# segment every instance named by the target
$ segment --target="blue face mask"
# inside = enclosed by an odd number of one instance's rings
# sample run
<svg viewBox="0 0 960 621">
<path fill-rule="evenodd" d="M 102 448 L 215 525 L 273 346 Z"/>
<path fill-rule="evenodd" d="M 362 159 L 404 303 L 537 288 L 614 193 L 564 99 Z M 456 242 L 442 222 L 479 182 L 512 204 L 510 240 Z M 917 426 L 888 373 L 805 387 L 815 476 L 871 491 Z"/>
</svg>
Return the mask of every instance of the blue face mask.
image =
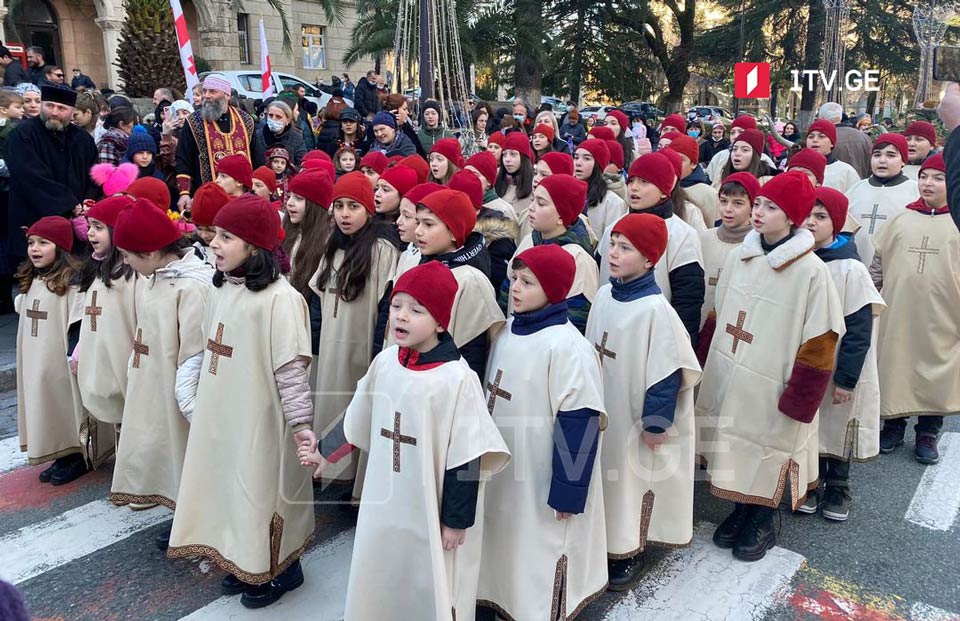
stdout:
<svg viewBox="0 0 960 621">
<path fill-rule="evenodd" d="M 525 115 L 521 114 L 514 114 L 513 117 L 516 120 L 522 123 L 525 119 Z"/>
<path fill-rule="evenodd" d="M 694 129 L 687 131 L 687 135 L 694 138 L 699 137 L 700 133 L 701 133 L 700 130 Z"/>
<path fill-rule="evenodd" d="M 267 119 L 266 123 L 269 129 L 275 133 L 279 133 L 284 128 L 284 124 L 282 121 L 271 119 Z"/>
</svg>

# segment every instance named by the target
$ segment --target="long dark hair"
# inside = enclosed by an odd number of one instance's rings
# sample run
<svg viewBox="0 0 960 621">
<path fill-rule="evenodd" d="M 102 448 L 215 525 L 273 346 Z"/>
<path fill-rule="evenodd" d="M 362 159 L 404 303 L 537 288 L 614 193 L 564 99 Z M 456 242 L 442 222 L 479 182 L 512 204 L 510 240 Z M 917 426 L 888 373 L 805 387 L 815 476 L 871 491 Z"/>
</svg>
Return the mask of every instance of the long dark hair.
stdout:
<svg viewBox="0 0 960 621">
<path fill-rule="evenodd" d="M 75 281 L 80 269 L 79 260 L 57 245 L 54 261 L 48 268 L 37 269 L 29 259 L 21 263 L 14 277 L 18 280 L 18 291 L 23 294 L 27 294 L 35 278 L 44 278 L 49 291 L 58 296 L 62 296 L 66 294 L 71 284 Z"/>
<path fill-rule="evenodd" d="M 363 293 L 374 262 L 373 252 L 379 238 L 378 229 L 384 223 L 378 223 L 371 214 L 363 227 L 352 236 L 345 235 L 337 226 L 333 228 L 322 257 L 322 268 L 315 282 L 317 289 L 325 288 L 334 271 L 333 263 L 337 250 L 344 250 L 344 255 L 336 274 L 336 282 L 337 295 L 343 302 L 353 302 Z"/>
<path fill-rule="evenodd" d="M 236 271 L 238 275 L 242 274 L 245 278 L 245 285 L 247 289 L 256 292 L 264 289 L 273 282 L 280 278 L 281 272 L 278 261 L 273 252 L 260 248 L 256 252 L 252 253 Z M 213 285 L 218 288 L 222 286 L 226 278 L 225 274 L 218 269 L 213 276 Z"/>
<path fill-rule="evenodd" d="M 104 119 L 103 124 L 105 128 L 119 128 L 120 122 L 129 123 L 136 123 L 139 117 L 137 113 L 132 107 L 126 106 L 120 106 L 113 109 Z"/>
<path fill-rule="evenodd" d="M 521 199 L 530 196 L 533 191 L 532 183 L 534 174 L 533 165 L 529 157 L 525 154 L 521 153 L 521 167 L 515 175 L 507 172 L 501 160 L 495 185 L 496 192 L 499 196 L 503 196 L 507 191 L 511 184 L 511 178 L 516 182 L 516 197 Z"/>
<path fill-rule="evenodd" d="M 608 187 L 598 163 L 594 160 L 594 166 L 590 176 L 587 181 L 587 205 L 592 207 L 597 205 L 602 202 L 605 196 L 608 191 Z"/>
<path fill-rule="evenodd" d="M 288 239 L 295 239 L 299 234 L 300 242 L 297 248 L 297 254 L 293 257 L 291 285 L 303 295 L 305 299 L 309 299 L 311 292 L 309 285 L 309 281 L 318 267 L 329 239 L 331 232 L 335 227 L 332 217 L 327 209 L 305 198 L 305 209 L 303 220 L 298 224 L 291 224 L 288 218 L 283 225 Z M 292 244 L 288 252 L 292 252 Z"/>
<path fill-rule="evenodd" d="M 98 277 L 103 281 L 106 288 L 110 288 L 112 281 L 121 278 L 128 280 L 136 274 L 133 268 L 123 262 L 122 256 L 119 250 L 113 243 L 113 227 L 107 227 L 110 237 L 111 251 L 102 261 L 95 259 L 92 255 L 86 258 L 80 271 L 80 292 L 86 292 Z"/>
<path fill-rule="evenodd" d="M 758 179 L 767 174 L 767 166 L 762 160 L 762 153 L 758 151 L 754 150 L 749 164 L 745 171 L 738 171 L 733 168 L 732 157 L 728 160 L 723 169 L 721 176 L 721 180 L 736 172 L 748 172 Z"/>
<path fill-rule="evenodd" d="M 634 159 L 634 153 L 635 143 L 633 139 L 630 126 L 622 129 L 616 140 L 621 146 L 623 150 L 624 160 L 623 170 L 628 170 Z"/>
</svg>

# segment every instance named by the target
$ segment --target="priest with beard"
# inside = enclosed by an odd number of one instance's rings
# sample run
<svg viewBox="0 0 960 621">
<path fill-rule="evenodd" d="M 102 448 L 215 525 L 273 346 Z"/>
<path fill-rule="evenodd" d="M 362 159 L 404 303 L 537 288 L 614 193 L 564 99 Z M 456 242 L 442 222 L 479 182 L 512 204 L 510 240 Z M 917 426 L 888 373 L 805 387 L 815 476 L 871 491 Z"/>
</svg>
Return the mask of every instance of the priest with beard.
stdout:
<svg viewBox="0 0 960 621">
<path fill-rule="evenodd" d="M 192 195 L 201 184 L 216 180 L 215 166 L 219 160 L 229 155 L 242 154 L 250 159 L 252 137 L 254 130 L 254 120 L 249 114 L 228 104 L 231 90 L 229 83 L 222 75 L 210 74 L 202 82 L 202 105 L 186 119 L 176 151 L 176 162 L 177 184 L 179 192 L 178 207 L 180 211 L 189 210 L 192 203 Z"/>
<path fill-rule="evenodd" d="M 71 219 L 84 200 L 96 198 L 100 189 L 89 178 L 89 170 L 97 161 L 97 150 L 91 135 L 72 123 L 77 93 L 64 86 L 46 85 L 41 88 L 41 111 L 37 117 L 23 119 L 12 132 L 5 143 L 5 157 L 10 173 L 9 207 L 7 215 L 7 256 L 14 265 L 26 257 L 26 239 L 20 227 L 29 227 L 44 216 L 64 216 Z"/>
</svg>

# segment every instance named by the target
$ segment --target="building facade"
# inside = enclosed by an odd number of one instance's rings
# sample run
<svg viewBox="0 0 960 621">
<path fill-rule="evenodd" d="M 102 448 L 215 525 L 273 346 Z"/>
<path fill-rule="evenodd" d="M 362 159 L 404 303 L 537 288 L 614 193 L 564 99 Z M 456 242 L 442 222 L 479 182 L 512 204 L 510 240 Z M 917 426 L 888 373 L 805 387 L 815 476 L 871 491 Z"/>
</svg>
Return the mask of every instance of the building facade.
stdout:
<svg viewBox="0 0 960 621">
<path fill-rule="evenodd" d="M 282 51 L 282 27 L 280 18 L 265 0 L 243 0 L 242 12 L 230 7 L 230 0 L 181 0 L 189 31 L 194 55 L 207 61 L 214 70 L 260 69 L 259 19 L 263 18 L 273 70 L 290 72 L 311 83 L 320 78 L 329 83 L 331 76 L 347 73 L 354 82 L 373 65 L 371 61 L 347 67 L 343 59 L 351 41 L 351 32 L 357 16 L 351 5 L 347 7 L 342 23 L 329 24 L 319 3 L 306 0 L 284 0 L 292 41 L 292 53 Z M 117 48 L 125 14 L 122 0 L 4 0 L 0 8 L 1 38 L 5 43 L 42 46 L 47 52 L 47 63 L 63 66 L 69 83 L 72 68 L 79 68 L 100 87 L 107 86 L 119 90 L 120 83 L 115 63 Z"/>
</svg>

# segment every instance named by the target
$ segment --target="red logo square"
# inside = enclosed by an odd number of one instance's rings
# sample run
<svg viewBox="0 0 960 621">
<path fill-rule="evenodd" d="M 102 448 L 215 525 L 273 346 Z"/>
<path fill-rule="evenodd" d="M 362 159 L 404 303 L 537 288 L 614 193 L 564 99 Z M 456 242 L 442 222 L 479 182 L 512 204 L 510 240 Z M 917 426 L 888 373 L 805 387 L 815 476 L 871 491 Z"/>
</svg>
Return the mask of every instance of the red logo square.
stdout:
<svg viewBox="0 0 960 621">
<path fill-rule="evenodd" d="M 770 63 L 735 63 L 734 74 L 734 93 L 736 98 L 769 98 L 771 91 Z"/>
</svg>

